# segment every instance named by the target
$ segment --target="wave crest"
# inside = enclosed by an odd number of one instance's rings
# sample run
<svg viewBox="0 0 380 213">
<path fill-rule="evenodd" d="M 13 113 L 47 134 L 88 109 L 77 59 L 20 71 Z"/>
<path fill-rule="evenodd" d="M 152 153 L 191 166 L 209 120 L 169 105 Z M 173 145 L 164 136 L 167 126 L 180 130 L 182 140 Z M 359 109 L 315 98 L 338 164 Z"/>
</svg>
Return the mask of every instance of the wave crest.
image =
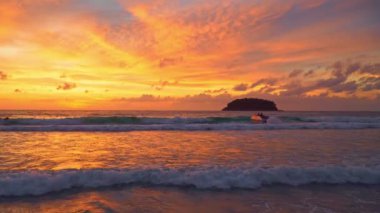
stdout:
<svg viewBox="0 0 380 213">
<path fill-rule="evenodd" d="M 271 116 L 265 125 L 252 123 L 250 117 L 241 116 L 239 117 L 200 117 L 196 118 L 186 117 L 161 118 L 157 117 L 90 117 L 72 118 L 50 119 L 28 119 L 24 118 L 5 120 L 0 120 L 0 131 L 138 131 L 167 130 L 257 130 L 300 129 L 357 129 L 380 128 L 380 117 L 359 117 L 337 116 L 301 117 L 279 116 Z"/>
<path fill-rule="evenodd" d="M 165 131 L 169 130 L 178 131 L 207 131 L 230 130 L 286 130 L 309 129 L 375 129 L 380 128 L 380 123 L 307 123 L 295 123 L 291 124 L 283 123 L 254 124 L 238 123 L 224 123 L 222 124 L 162 124 L 140 125 L 108 125 L 110 124 L 102 125 L 14 125 L 10 126 L 6 125 L 0 125 L 0 131 L 10 131 L 49 132 L 53 131 L 68 132 L 74 131 L 89 132 L 114 132 L 137 131 Z"/>
<path fill-rule="evenodd" d="M 305 168 L 284 167 L 264 168 L 227 168 L 214 167 L 210 168 L 188 168 L 180 169 L 158 168 L 118 169 L 119 170 L 103 169 L 79 170 L 43 171 L 30 171 L 4 172 L 0 173 L 0 196 L 15 196 L 38 195 L 74 188 L 93 188 L 126 184 L 149 184 L 165 186 L 179 186 L 177 187 L 192 186 L 201 189 L 230 189 L 234 188 L 251 189 L 255 189 L 265 185 L 278 184 L 284 184 L 293 186 L 316 183 L 329 184 L 343 184 L 347 183 L 364 184 L 380 184 L 380 167 L 327 167 Z"/>
</svg>

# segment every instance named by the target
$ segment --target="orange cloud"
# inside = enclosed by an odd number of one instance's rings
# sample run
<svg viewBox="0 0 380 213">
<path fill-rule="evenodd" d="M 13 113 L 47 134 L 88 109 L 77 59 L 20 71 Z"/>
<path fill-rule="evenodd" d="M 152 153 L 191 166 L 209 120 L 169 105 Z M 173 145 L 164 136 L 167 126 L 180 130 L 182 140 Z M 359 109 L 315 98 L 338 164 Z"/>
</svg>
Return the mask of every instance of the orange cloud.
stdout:
<svg viewBox="0 0 380 213">
<path fill-rule="evenodd" d="M 62 84 L 57 87 L 57 90 L 70 90 L 75 88 L 78 86 L 74 83 L 68 83 L 66 82 Z"/>
<path fill-rule="evenodd" d="M 7 77 L 7 74 L 3 73 L 5 72 L 0 71 L 0 80 L 4 80 L 7 79 L 8 75 Z"/>
<path fill-rule="evenodd" d="M 9 100 L 13 107 L 21 107 L 19 102 L 24 98 L 37 103 L 49 102 L 49 108 L 89 108 L 92 104 L 116 109 L 119 105 L 105 102 L 123 97 L 128 99 L 147 94 L 160 98 L 160 105 L 169 109 L 180 107 L 172 99 L 183 100 L 190 105 L 203 97 L 193 94 L 202 94 L 214 97 L 228 93 L 232 97 L 254 91 L 262 95 L 287 96 L 317 96 L 376 99 L 379 93 L 378 84 L 378 69 L 375 65 L 380 62 L 379 23 L 378 12 L 373 5 L 375 0 L 351 0 L 343 1 L 321 0 L 316 1 L 300 0 L 237 1 L 229 0 L 218 1 L 118 0 L 111 1 L 63 0 L 12 0 L 0 2 L 0 69 L 8 72 L 0 72 L 0 79 L 13 76 L 0 84 L 0 98 Z M 326 68 L 335 61 L 340 61 L 348 59 L 361 64 L 360 71 L 345 72 L 342 76 Z M 75 89 L 77 84 L 91 93 L 74 90 L 69 94 L 57 92 L 54 88 L 58 84 L 57 90 Z M 14 88 L 27 89 L 28 93 L 20 93 L 18 97 L 13 97 Z M 69 98 L 72 105 L 68 106 L 64 100 Z M 74 83 L 62 83 L 62 76 L 65 81 Z M 161 97 L 174 97 L 167 100 Z M 143 102 L 148 109 L 149 103 Z M 345 62 L 345 66 L 353 65 Z"/>
</svg>

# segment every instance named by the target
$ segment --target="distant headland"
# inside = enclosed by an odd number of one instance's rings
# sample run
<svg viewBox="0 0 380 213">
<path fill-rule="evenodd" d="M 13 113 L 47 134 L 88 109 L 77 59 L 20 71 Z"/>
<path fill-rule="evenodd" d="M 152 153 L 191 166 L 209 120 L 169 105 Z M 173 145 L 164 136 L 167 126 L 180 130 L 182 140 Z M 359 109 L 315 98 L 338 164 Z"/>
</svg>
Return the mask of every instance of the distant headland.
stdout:
<svg viewBox="0 0 380 213">
<path fill-rule="evenodd" d="M 243 99 L 237 99 L 229 103 L 228 104 L 223 110 L 224 111 L 278 111 L 276 104 L 272 101 L 262 99 L 252 98 L 245 98 Z"/>
</svg>

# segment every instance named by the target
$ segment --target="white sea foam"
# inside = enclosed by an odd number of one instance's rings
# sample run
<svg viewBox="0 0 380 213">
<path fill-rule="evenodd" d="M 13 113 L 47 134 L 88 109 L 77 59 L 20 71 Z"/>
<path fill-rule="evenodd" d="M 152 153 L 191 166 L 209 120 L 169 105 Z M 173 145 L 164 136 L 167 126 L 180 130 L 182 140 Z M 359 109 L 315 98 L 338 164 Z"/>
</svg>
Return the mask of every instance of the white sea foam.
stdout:
<svg viewBox="0 0 380 213">
<path fill-rule="evenodd" d="M 154 168 L 147 168 L 112 170 L 99 169 L 87 170 L 36 171 L 4 172 L 0 173 L 0 196 L 15 196 L 38 195 L 74 188 L 93 188 L 118 185 L 135 184 L 149 184 L 163 186 L 179 186 L 177 187 L 191 186 L 201 189 L 230 189 L 234 188 L 253 189 L 266 185 L 277 184 L 284 184 L 294 186 L 316 183 L 327 184 L 380 184 L 380 167 L 328 167 L 306 168 L 283 167 L 267 168 L 227 168 L 214 167 L 210 168 L 186 168 L 182 169 Z"/>
<path fill-rule="evenodd" d="M 4 120 L 0 120 L 0 131 L 134 131 L 173 130 L 268 130 L 291 129 L 355 129 L 380 128 L 380 117 L 328 116 L 301 117 L 283 116 L 271 116 L 266 124 L 254 124 L 249 117 L 199 117 L 198 118 L 186 117 L 163 118 L 157 117 L 91 117 L 71 118 L 49 119 L 39 119 L 27 118 Z"/>
<path fill-rule="evenodd" d="M 227 123 L 251 123 L 251 118 L 246 116 L 230 117 L 119 117 L 115 116 L 113 117 L 89 117 L 67 118 L 53 118 L 49 119 L 27 118 L 18 118 L 6 120 L 0 120 L 0 125 L 81 125 L 94 124 L 92 125 L 101 124 L 184 124 Z M 299 123 L 320 122 L 343 123 L 380 123 L 380 117 L 358 116 L 270 116 L 268 121 L 274 123 Z"/>
<path fill-rule="evenodd" d="M 322 122 L 320 123 L 270 123 L 266 124 L 234 123 L 208 124 L 161 124 L 141 125 L 137 124 L 129 125 L 115 125 L 111 124 L 101 125 L 0 125 L 0 131 L 29 131 L 33 132 L 44 131 L 61 131 L 65 132 L 74 131 L 82 131 L 93 132 L 97 131 L 112 132 L 135 131 L 158 131 L 163 130 L 191 131 L 230 130 L 285 130 L 308 129 L 369 129 L 380 128 L 380 123 L 340 123 Z"/>
</svg>

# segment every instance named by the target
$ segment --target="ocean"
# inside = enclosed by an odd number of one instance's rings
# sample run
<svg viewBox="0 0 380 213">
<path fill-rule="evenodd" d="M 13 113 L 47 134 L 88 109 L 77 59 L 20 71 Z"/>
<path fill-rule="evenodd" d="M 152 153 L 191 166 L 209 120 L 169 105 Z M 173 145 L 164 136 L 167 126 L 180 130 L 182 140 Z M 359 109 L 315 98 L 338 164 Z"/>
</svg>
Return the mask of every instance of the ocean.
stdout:
<svg viewBox="0 0 380 213">
<path fill-rule="evenodd" d="M 170 111 L 0 111 L 0 190 L 0 212 L 380 212 L 380 112 L 265 112 L 270 118 L 266 124 L 254 124 L 249 117 L 256 112 L 192 112 Z"/>
</svg>

